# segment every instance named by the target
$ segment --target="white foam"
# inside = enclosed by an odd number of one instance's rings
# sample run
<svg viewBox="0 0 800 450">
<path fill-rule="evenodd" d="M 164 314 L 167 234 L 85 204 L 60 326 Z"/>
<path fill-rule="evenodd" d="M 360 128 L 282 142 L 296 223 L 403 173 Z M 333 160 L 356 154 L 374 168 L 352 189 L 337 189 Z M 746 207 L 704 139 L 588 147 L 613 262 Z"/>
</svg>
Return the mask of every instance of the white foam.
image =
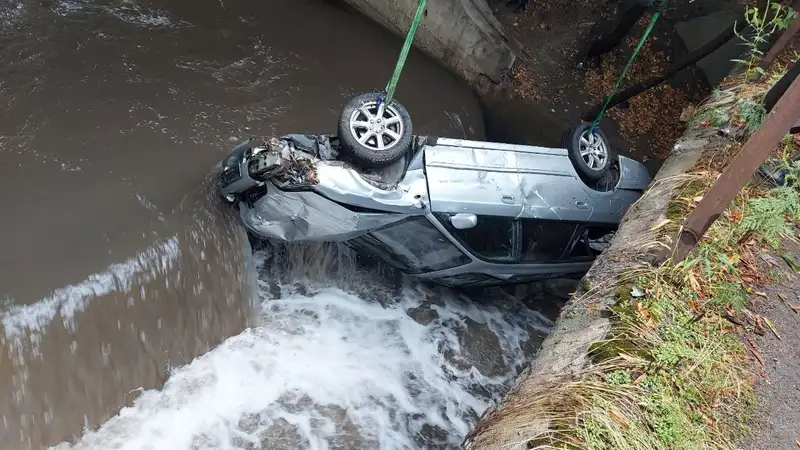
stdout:
<svg viewBox="0 0 800 450">
<path fill-rule="evenodd" d="M 24 21 L 27 7 L 24 1 L 8 1 L 1 5 L 0 6 L 0 25 L 7 26 L 14 26 Z"/>
<path fill-rule="evenodd" d="M 109 5 L 98 5 L 90 0 L 61 0 L 52 7 L 51 11 L 60 16 L 67 16 L 72 14 L 97 12 L 106 13 L 124 22 L 146 28 L 175 28 L 192 26 L 188 22 L 175 19 L 166 11 L 139 6 L 133 0 L 118 0 Z"/>
<path fill-rule="evenodd" d="M 15 337 L 26 333 L 33 336 L 41 332 L 60 315 L 66 325 L 71 324 L 75 314 L 84 310 L 91 299 L 115 292 L 127 293 L 136 286 L 152 281 L 159 275 L 171 270 L 181 256 L 177 237 L 172 237 L 138 253 L 133 257 L 123 262 L 110 265 L 105 271 L 93 274 L 80 283 L 57 289 L 49 296 L 31 304 L 19 305 L 12 305 L 0 314 L 6 336 Z"/>
<path fill-rule="evenodd" d="M 226 341 L 217 348 L 174 371 L 162 389 L 145 391 L 136 401 L 98 429 L 87 433 L 75 444 L 62 443 L 55 449 L 88 450 L 101 449 L 148 450 L 276 448 L 296 449 L 361 448 L 401 449 L 457 446 L 474 421 L 517 372 L 530 327 L 545 329 L 549 325 L 532 315 L 519 314 L 448 297 L 435 308 L 440 316 L 424 326 L 412 319 L 407 312 L 417 307 L 430 308 L 419 291 L 408 287 L 399 298 L 381 304 L 356 297 L 341 290 L 325 288 L 304 296 L 284 289 L 277 300 L 269 299 L 267 281 L 260 279 L 262 302 L 262 324 Z M 467 364 L 461 338 L 468 322 L 478 324 L 496 335 L 507 364 L 502 374 L 488 375 Z"/>
</svg>

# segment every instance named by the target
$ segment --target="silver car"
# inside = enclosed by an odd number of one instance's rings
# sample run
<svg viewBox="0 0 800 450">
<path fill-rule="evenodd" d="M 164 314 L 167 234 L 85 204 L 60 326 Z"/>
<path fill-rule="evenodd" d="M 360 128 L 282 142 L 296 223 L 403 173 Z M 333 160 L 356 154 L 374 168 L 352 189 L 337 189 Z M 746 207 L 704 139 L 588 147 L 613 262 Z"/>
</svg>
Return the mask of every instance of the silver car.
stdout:
<svg viewBox="0 0 800 450">
<path fill-rule="evenodd" d="M 602 131 L 585 123 L 572 128 L 564 136 L 563 149 L 419 136 L 413 136 L 410 116 L 399 102 L 385 102 L 383 93 L 364 93 L 347 102 L 341 114 L 336 135 L 289 135 L 263 143 L 248 141 L 237 146 L 223 162 L 220 183 L 220 196 L 238 207 L 241 220 L 251 235 L 264 240 L 340 242 L 406 273 L 451 286 L 486 286 L 583 275 L 608 243 L 627 208 L 639 198 L 651 179 L 645 165 L 628 158 L 614 155 Z"/>
<path fill-rule="evenodd" d="M 225 200 L 237 206 L 241 220 L 250 233 L 261 239 L 284 241 L 324 241 L 344 243 L 403 272 L 451 286 L 481 286 L 522 282 L 559 277 L 581 277 L 609 238 L 628 207 L 637 200 L 650 181 L 648 170 L 640 163 L 623 156 L 615 157 L 617 170 L 609 170 L 605 180 L 585 182 L 573 166 L 567 149 L 415 136 L 406 155 L 381 168 L 363 169 L 336 153 L 340 144 L 336 136 L 290 135 L 264 143 L 249 141 L 237 146 L 223 162 L 219 191 Z"/>
</svg>

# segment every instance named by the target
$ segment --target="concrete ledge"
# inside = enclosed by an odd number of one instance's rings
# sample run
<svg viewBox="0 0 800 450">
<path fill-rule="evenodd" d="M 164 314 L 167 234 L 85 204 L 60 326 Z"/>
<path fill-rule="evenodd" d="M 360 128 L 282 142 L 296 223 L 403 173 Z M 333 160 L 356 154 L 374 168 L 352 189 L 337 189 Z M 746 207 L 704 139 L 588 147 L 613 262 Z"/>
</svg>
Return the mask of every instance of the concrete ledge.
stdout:
<svg viewBox="0 0 800 450">
<path fill-rule="evenodd" d="M 480 85 L 484 76 L 494 83 L 499 83 L 504 75 L 512 66 L 516 57 L 502 26 L 497 20 L 485 0 L 437 0 L 428 3 L 423 20 L 420 24 L 414 41 L 414 45 L 474 86 Z M 418 0 L 343 0 L 348 4 L 399 36 L 406 36 L 418 6 Z"/>
</svg>

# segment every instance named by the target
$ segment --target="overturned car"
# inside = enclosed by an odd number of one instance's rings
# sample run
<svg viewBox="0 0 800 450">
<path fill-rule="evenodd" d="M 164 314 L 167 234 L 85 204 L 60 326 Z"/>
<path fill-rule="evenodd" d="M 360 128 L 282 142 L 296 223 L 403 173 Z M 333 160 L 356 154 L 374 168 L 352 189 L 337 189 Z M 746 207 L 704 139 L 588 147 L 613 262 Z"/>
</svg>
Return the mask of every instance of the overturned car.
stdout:
<svg viewBox="0 0 800 450">
<path fill-rule="evenodd" d="M 247 141 L 237 146 L 224 161 L 219 183 L 221 196 L 236 207 L 248 232 L 260 239 L 284 241 L 317 241 L 340 242 L 406 273 L 451 286 L 485 286 L 583 275 L 610 239 L 627 208 L 640 197 L 651 178 L 643 164 L 623 156 L 614 156 L 601 132 L 586 125 L 575 127 L 566 136 L 563 149 L 412 135 L 408 115 L 400 104 L 382 105 L 378 96 L 367 94 L 356 98 L 344 110 L 337 135 L 289 135 L 266 142 Z"/>
</svg>

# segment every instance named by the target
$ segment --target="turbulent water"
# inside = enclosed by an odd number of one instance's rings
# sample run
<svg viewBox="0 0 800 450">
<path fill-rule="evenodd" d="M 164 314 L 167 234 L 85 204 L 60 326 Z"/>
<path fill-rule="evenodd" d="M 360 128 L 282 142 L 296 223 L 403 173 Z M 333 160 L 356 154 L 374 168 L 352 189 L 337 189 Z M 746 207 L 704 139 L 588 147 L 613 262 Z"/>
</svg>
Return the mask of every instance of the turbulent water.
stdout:
<svg viewBox="0 0 800 450">
<path fill-rule="evenodd" d="M 375 272 L 346 273 L 340 269 L 325 277 L 319 261 L 331 253 L 315 253 L 298 266 L 305 270 L 287 270 L 286 258 L 262 251 L 255 255 L 259 272 L 260 325 L 235 336 L 187 365 L 173 370 L 163 389 L 143 392 L 133 405 L 73 445 L 64 444 L 56 449 L 330 449 L 377 449 L 452 448 L 459 444 L 478 415 L 502 392 L 551 324 L 546 318 L 509 299 L 503 305 L 491 305 L 442 290 L 427 288 L 406 280 L 395 287 Z M 345 259 L 333 258 L 326 263 L 358 270 Z"/>
<path fill-rule="evenodd" d="M 482 411 L 502 392 L 551 325 L 547 319 L 514 300 L 496 294 L 467 298 L 442 288 L 425 287 L 389 272 L 360 268 L 349 255 L 331 247 L 293 247 L 261 250 L 251 262 L 249 247 L 233 214 L 221 205 L 213 188 L 214 167 L 240 137 L 302 132 L 332 133 L 341 107 L 354 95 L 382 87 L 390 75 L 402 41 L 327 0 L 0 0 L 0 192 L 0 393 L 0 449 L 157 449 L 448 448 L 457 445 Z M 470 91 L 430 59 L 411 52 L 397 94 L 413 117 L 415 132 L 462 138 L 483 138 L 480 110 Z"/>
</svg>

